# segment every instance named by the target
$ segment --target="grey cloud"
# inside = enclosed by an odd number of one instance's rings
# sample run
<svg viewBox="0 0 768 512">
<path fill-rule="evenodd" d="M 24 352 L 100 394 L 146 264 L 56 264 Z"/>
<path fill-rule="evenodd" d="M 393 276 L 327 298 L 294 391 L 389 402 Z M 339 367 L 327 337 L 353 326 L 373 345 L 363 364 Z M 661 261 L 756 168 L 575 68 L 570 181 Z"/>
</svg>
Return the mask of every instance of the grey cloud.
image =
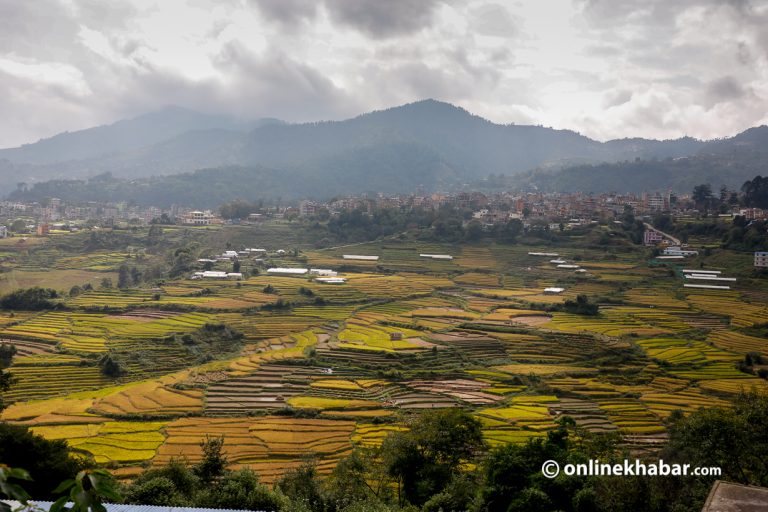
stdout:
<svg viewBox="0 0 768 512">
<path fill-rule="evenodd" d="M 441 2 L 438 0 L 325 0 L 325 5 L 332 20 L 354 28 L 374 38 L 383 38 L 412 33 L 431 25 L 435 8 Z"/>
<path fill-rule="evenodd" d="M 517 36 L 520 32 L 520 21 L 514 18 L 510 13 L 505 6 L 497 3 L 486 4 L 470 9 L 470 29 L 474 32 L 484 35 L 503 37 L 507 38 Z"/>
<path fill-rule="evenodd" d="M 129 24 L 133 17 L 139 13 L 139 9 L 124 0 L 112 0 L 105 2 L 102 0 L 76 0 L 75 6 L 77 19 L 88 27 L 97 27 L 102 30 L 106 29 L 123 28 Z"/>
<path fill-rule="evenodd" d="M 0 0 L 0 53 L 13 53 L 19 56 L 47 59 L 65 56 L 76 37 L 78 26 L 71 17 L 71 13 L 60 3 L 54 0 L 24 1 L 19 2 L 14 0 Z"/>
<path fill-rule="evenodd" d="M 741 83 L 732 76 L 724 76 L 708 83 L 703 94 L 703 104 L 708 110 L 721 103 L 733 103 L 754 95 L 753 91 L 743 87 Z"/>
<path fill-rule="evenodd" d="M 356 107 L 345 91 L 336 86 L 330 79 L 306 63 L 299 62 L 273 48 L 262 54 L 256 54 L 235 42 L 226 46 L 215 62 L 218 68 L 233 79 L 220 89 L 220 99 L 223 104 L 235 103 L 226 107 L 244 109 L 252 114 L 267 115 L 291 119 L 324 118 L 353 113 Z"/>
<path fill-rule="evenodd" d="M 318 8 L 318 1 L 314 0 L 250 0 L 252 4 L 255 4 L 262 14 L 266 17 L 271 20 L 277 21 L 285 25 L 295 25 L 303 21 L 315 19 Z"/>
<path fill-rule="evenodd" d="M 381 39 L 416 32 L 432 24 L 435 7 L 443 0 L 267 0 L 250 0 L 264 16 L 271 20 L 277 21 L 285 25 L 295 25 L 315 19 L 318 14 L 320 5 L 324 8 L 332 22 L 352 28 L 372 38 Z"/>
<path fill-rule="evenodd" d="M 603 108 L 610 108 L 619 106 L 629 102 L 633 96 L 633 92 L 629 90 L 612 90 L 605 94 L 603 100 L 602 104 Z"/>
</svg>

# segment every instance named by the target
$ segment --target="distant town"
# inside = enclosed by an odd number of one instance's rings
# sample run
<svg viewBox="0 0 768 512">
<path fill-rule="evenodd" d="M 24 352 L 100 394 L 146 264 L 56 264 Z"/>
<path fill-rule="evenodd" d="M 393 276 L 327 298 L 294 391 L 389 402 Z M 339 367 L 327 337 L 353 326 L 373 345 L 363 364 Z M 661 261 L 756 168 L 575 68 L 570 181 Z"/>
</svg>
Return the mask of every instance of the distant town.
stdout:
<svg viewBox="0 0 768 512">
<path fill-rule="evenodd" d="M 519 219 L 532 226 L 548 220 L 552 229 L 559 229 L 562 222 L 567 227 L 590 221 L 609 220 L 622 215 L 629 207 L 633 214 L 642 216 L 663 213 L 677 216 L 718 215 L 726 217 L 743 216 L 749 220 L 768 219 L 768 210 L 740 207 L 737 192 L 721 191 L 723 198 L 716 211 L 706 211 L 689 195 L 677 195 L 671 192 L 634 194 L 535 193 L 517 194 L 502 193 L 489 195 L 478 192 L 464 192 L 455 194 L 351 196 L 324 202 L 304 200 L 296 204 L 284 206 L 254 206 L 254 211 L 242 217 L 222 216 L 221 212 L 173 205 L 169 208 L 105 202 L 69 203 L 57 198 L 32 203 L 0 201 L 0 219 L 10 232 L 45 234 L 46 229 L 71 229 L 82 227 L 140 226 L 158 223 L 198 226 L 260 221 L 269 218 L 294 220 L 301 217 L 328 216 L 347 211 L 361 210 L 366 215 L 382 209 L 398 209 L 403 211 L 452 209 L 472 212 L 470 217 L 488 225 L 505 223 L 512 219 Z"/>
</svg>

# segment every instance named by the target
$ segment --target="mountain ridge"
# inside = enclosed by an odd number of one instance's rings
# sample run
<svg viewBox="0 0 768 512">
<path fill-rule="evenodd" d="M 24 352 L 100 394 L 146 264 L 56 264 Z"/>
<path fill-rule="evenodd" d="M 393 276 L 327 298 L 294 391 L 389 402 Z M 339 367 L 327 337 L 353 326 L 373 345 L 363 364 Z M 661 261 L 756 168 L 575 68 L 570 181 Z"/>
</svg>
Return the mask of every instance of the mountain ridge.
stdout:
<svg viewBox="0 0 768 512">
<path fill-rule="evenodd" d="M 348 193 L 360 191 L 347 185 L 375 182 L 383 172 L 400 190 L 381 182 L 381 191 L 406 192 L 409 186 L 422 185 L 411 172 L 411 167 L 421 169 L 425 182 L 446 187 L 449 177 L 456 183 L 471 182 L 490 175 L 520 175 L 535 169 L 555 171 L 569 167 L 628 161 L 674 158 L 696 155 L 705 150 L 720 152 L 758 145 L 765 130 L 756 127 L 728 139 L 702 141 L 688 137 L 661 141 L 635 137 L 599 142 L 572 130 L 563 130 L 531 125 L 497 124 L 449 103 L 428 99 L 362 114 L 346 120 L 291 124 L 273 120 L 246 122 L 178 108 L 163 109 L 129 120 L 70 134 L 69 140 L 90 139 L 93 147 L 74 151 L 91 156 L 49 163 L 38 164 L 46 158 L 32 154 L 55 137 L 22 147 L 28 154 L 20 158 L 10 150 L 0 150 L 0 192 L 9 192 L 20 181 L 30 184 L 51 179 L 82 179 L 109 172 L 117 178 L 138 179 L 226 167 L 262 168 L 318 183 L 337 181 L 344 174 L 340 189 Z M 122 148 L 93 142 L 119 134 L 125 126 L 143 126 L 157 120 L 161 128 L 120 143 Z M 388 152 L 404 148 L 413 161 Z"/>
</svg>

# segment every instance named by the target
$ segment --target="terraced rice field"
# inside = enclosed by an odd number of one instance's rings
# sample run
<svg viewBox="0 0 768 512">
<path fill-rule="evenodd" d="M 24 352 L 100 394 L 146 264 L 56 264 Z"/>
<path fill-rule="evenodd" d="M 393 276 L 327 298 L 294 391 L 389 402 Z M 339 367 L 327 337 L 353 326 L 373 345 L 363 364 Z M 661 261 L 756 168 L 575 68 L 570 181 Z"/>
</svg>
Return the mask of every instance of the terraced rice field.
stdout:
<svg viewBox="0 0 768 512">
<path fill-rule="evenodd" d="M 577 245 L 554 250 L 589 271 L 580 276 L 527 253 L 554 249 L 522 245 L 448 245 L 393 240 L 275 258 L 286 265 L 341 269 L 347 283 L 324 286 L 307 277 L 253 276 L 238 282 L 212 282 L 170 278 L 156 288 L 96 289 L 65 300 L 66 309 L 35 313 L 0 313 L 0 343 L 13 343 L 19 349 L 10 370 L 19 381 L 3 398 L 11 404 L 1 419 L 30 425 L 48 439 L 68 439 L 74 448 L 131 476 L 145 464 L 160 465 L 181 454 L 193 463 L 200 458 L 200 442 L 206 435 L 225 436 L 225 452 L 236 467 L 250 465 L 269 483 L 311 455 L 324 475 L 355 446 L 378 446 L 388 434 L 405 430 L 414 414 L 433 408 L 464 407 L 480 420 L 486 441 L 493 446 L 544 436 L 564 414 L 592 432 L 619 432 L 631 450 L 654 449 L 666 436 L 666 419 L 677 409 L 687 414 L 701 407 L 726 404 L 741 389 L 768 388 L 766 381 L 735 366 L 749 352 L 768 354 L 768 343 L 754 327 L 768 318 L 763 289 L 708 292 L 682 290 L 679 278 L 649 266 L 639 252 L 609 254 Z M 128 255 L 101 251 L 86 255 L 45 255 L 58 261 L 53 272 L 100 274 L 114 270 Z M 601 304 L 598 316 L 583 316 L 551 309 L 580 293 Z M 127 372 L 118 378 L 104 377 L 96 362 L 106 352 L 121 360 Z M 238 336 L 218 345 L 205 337 L 224 327 Z M 348 252 L 380 256 L 376 262 L 341 259 Z M 418 257 L 420 253 L 451 254 L 455 259 L 440 261 Z M 562 295 L 544 295 L 544 287 L 564 286 Z M 280 225 L 285 240 L 290 240 L 291 227 Z"/>
</svg>

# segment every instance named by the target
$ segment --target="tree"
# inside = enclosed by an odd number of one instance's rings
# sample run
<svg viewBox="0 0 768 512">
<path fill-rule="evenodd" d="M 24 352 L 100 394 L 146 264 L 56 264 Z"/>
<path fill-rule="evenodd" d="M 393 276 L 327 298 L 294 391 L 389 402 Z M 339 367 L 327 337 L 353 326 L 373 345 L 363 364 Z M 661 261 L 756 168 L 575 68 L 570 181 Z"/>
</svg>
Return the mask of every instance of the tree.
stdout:
<svg viewBox="0 0 768 512">
<path fill-rule="evenodd" d="M 126 288 L 130 285 L 130 275 L 129 270 L 127 265 L 124 264 L 119 267 L 118 274 L 118 282 L 117 287 L 121 289 Z"/>
<path fill-rule="evenodd" d="M 177 277 L 192 270 L 195 259 L 190 248 L 183 247 L 175 250 L 172 255 L 172 258 L 170 274 L 171 277 Z"/>
<path fill-rule="evenodd" d="M 391 481 L 380 462 L 381 458 L 380 448 L 357 448 L 348 456 L 340 460 L 329 477 L 324 483 L 325 496 L 329 506 L 334 507 L 338 510 L 344 509 L 355 503 L 365 502 L 369 503 L 376 502 L 380 503 L 388 500 L 391 488 Z"/>
<path fill-rule="evenodd" d="M 731 408 L 718 407 L 698 410 L 686 418 L 680 418 L 670 429 L 670 441 L 667 450 L 669 457 L 695 465 L 719 466 L 723 472 L 721 479 L 738 482 L 747 485 L 768 486 L 768 430 L 758 427 L 768 425 L 768 393 L 753 390 L 738 395 Z"/>
<path fill-rule="evenodd" d="M 199 507 L 222 509 L 237 509 L 254 510 L 270 512 L 287 509 L 287 501 L 284 496 L 270 489 L 259 481 L 258 475 L 248 467 L 239 470 L 226 472 L 216 484 L 210 487 L 200 495 L 195 504 Z M 309 510 L 318 510 L 314 507 Z"/>
<path fill-rule="evenodd" d="M 236 259 L 233 261 L 232 270 L 233 273 L 239 273 L 241 268 L 241 264 L 239 260 L 237 259 Z"/>
<path fill-rule="evenodd" d="M 712 189 L 710 184 L 701 184 L 694 187 L 692 197 L 696 205 L 697 209 L 701 210 L 702 209 L 706 212 L 708 211 L 709 205 L 713 196 Z"/>
<path fill-rule="evenodd" d="M 17 219 L 10 224 L 10 230 L 16 233 L 27 233 L 27 222 L 22 219 Z"/>
<path fill-rule="evenodd" d="M 93 465 L 93 461 L 79 456 L 73 456 L 65 440 L 57 440 L 51 441 L 30 432 L 26 426 L 14 425 L 6 423 L 0 423 L 0 461 L 11 467 L 22 467 L 27 470 L 32 480 L 24 485 L 26 491 L 35 499 L 41 500 L 54 499 L 56 495 L 54 490 L 62 481 L 76 477 L 78 472 Z"/>
<path fill-rule="evenodd" d="M 15 310 L 29 310 L 33 311 L 49 309 L 54 309 L 58 305 L 51 300 L 58 298 L 58 293 L 52 289 L 46 289 L 38 287 L 34 287 L 26 289 L 20 289 L 10 293 L 0 298 L 0 307 L 4 309 Z"/>
<path fill-rule="evenodd" d="M 135 286 L 136 285 L 137 285 L 141 282 L 142 276 L 141 271 L 139 271 L 135 266 L 131 268 L 130 272 L 131 276 L 131 284 Z"/>
<path fill-rule="evenodd" d="M 0 364 L 0 412 L 5 408 L 2 396 L 2 392 L 3 393 L 9 390 L 12 384 L 16 381 L 12 374 L 4 370 L 3 366 Z"/>
<path fill-rule="evenodd" d="M 473 461 L 484 446 L 480 423 L 471 415 L 460 408 L 426 412 L 411 425 L 410 431 L 393 434 L 386 438 L 382 446 L 382 458 L 389 475 L 397 479 L 401 493 L 399 497 L 401 502 L 407 501 L 415 505 L 422 505 L 432 496 L 442 491 L 455 475 L 459 474 L 461 465 Z"/>
<path fill-rule="evenodd" d="M 586 294 L 578 294 L 575 301 L 571 299 L 566 300 L 563 304 L 563 310 L 569 313 L 582 315 L 593 316 L 597 315 L 599 312 L 599 308 L 598 304 L 591 303 Z"/>
<path fill-rule="evenodd" d="M 0 369 L 9 367 L 11 364 L 13 358 L 17 352 L 16 346 L 10 343 L 0 343 Z"/>
<path fill-rule="evenodd" d="M 312 511 L 324 509 L 324 499 L 321 490 L 316 469 L 313 462 L 306 462 L 297 468 L 289 470 L 277 483 L 277 488 L 296 505 Z"/>
<path fill-rule="evenodd" d="M 115 359 L 111 354 L 107 353 L 102 356 L 99 361 L 99 366 L 101 370 L 102 374 L 109 377 L 116 378 L 124 374 L 124 370 L 120 362 Z"/>
<path fill-rule="evenodd" d="M 113 285 L 112 280 L 111 278 L 106 278 L 106 277 L 101 280 L 101 287 L 107 289 L 112 288 Z"/>
<path fill-rule="evenodd" d="M 203 483 L 210 483 L 219 478 L 224 472 L 229 461 L 223 452 L 224 436 L 216 437 L 211 437 L 206 435 L 205 439 L 200 442 L 200 444 L 203 454 L 202 460 L 193 468 L 193 472 L 198 476 Z"/>
<path fill-rule="evenodd" d="M 523 223 L 518 219 L 510 219 L 504 226 L 503 233 L 503 237 L 509 241 L 513 241 L 522 233 L 523 229 Z"/>
<path fill-rule="evenodd" d="M 194 497 L 200 486 L 200 480 L 187 465 L 185 461 L 172 458 L 166 466 L 145 471 L 138 476 L 126 490 L 125 495 L 126 502 L 131 503 L 149 505 L 182 506 L 190 506 L 194 504 Z"/>
<path fill-rule="evenodd" d="M 83 290 L 80 286 L 76 285 L 74 285 L 70 288 L 69 295 L 71 297 L 75 297 L 81 294 Z"/>
<path fill-rule="evenodd" d="M 482 238 L 483 232 L 483 227 L 481 223 L 477 220 L 473 220 L 468 223 L 465 236 L 468 241 L 476 241 Z"/>
<path fill-rule="evenodd" d="M 768 208 L 768 176 L 764 177 L 757 175 L 754 179 L 746 181 L 742 186 L 741 189 L 744 195 L 744 202 L 747 207 Z"/>
</svg>

